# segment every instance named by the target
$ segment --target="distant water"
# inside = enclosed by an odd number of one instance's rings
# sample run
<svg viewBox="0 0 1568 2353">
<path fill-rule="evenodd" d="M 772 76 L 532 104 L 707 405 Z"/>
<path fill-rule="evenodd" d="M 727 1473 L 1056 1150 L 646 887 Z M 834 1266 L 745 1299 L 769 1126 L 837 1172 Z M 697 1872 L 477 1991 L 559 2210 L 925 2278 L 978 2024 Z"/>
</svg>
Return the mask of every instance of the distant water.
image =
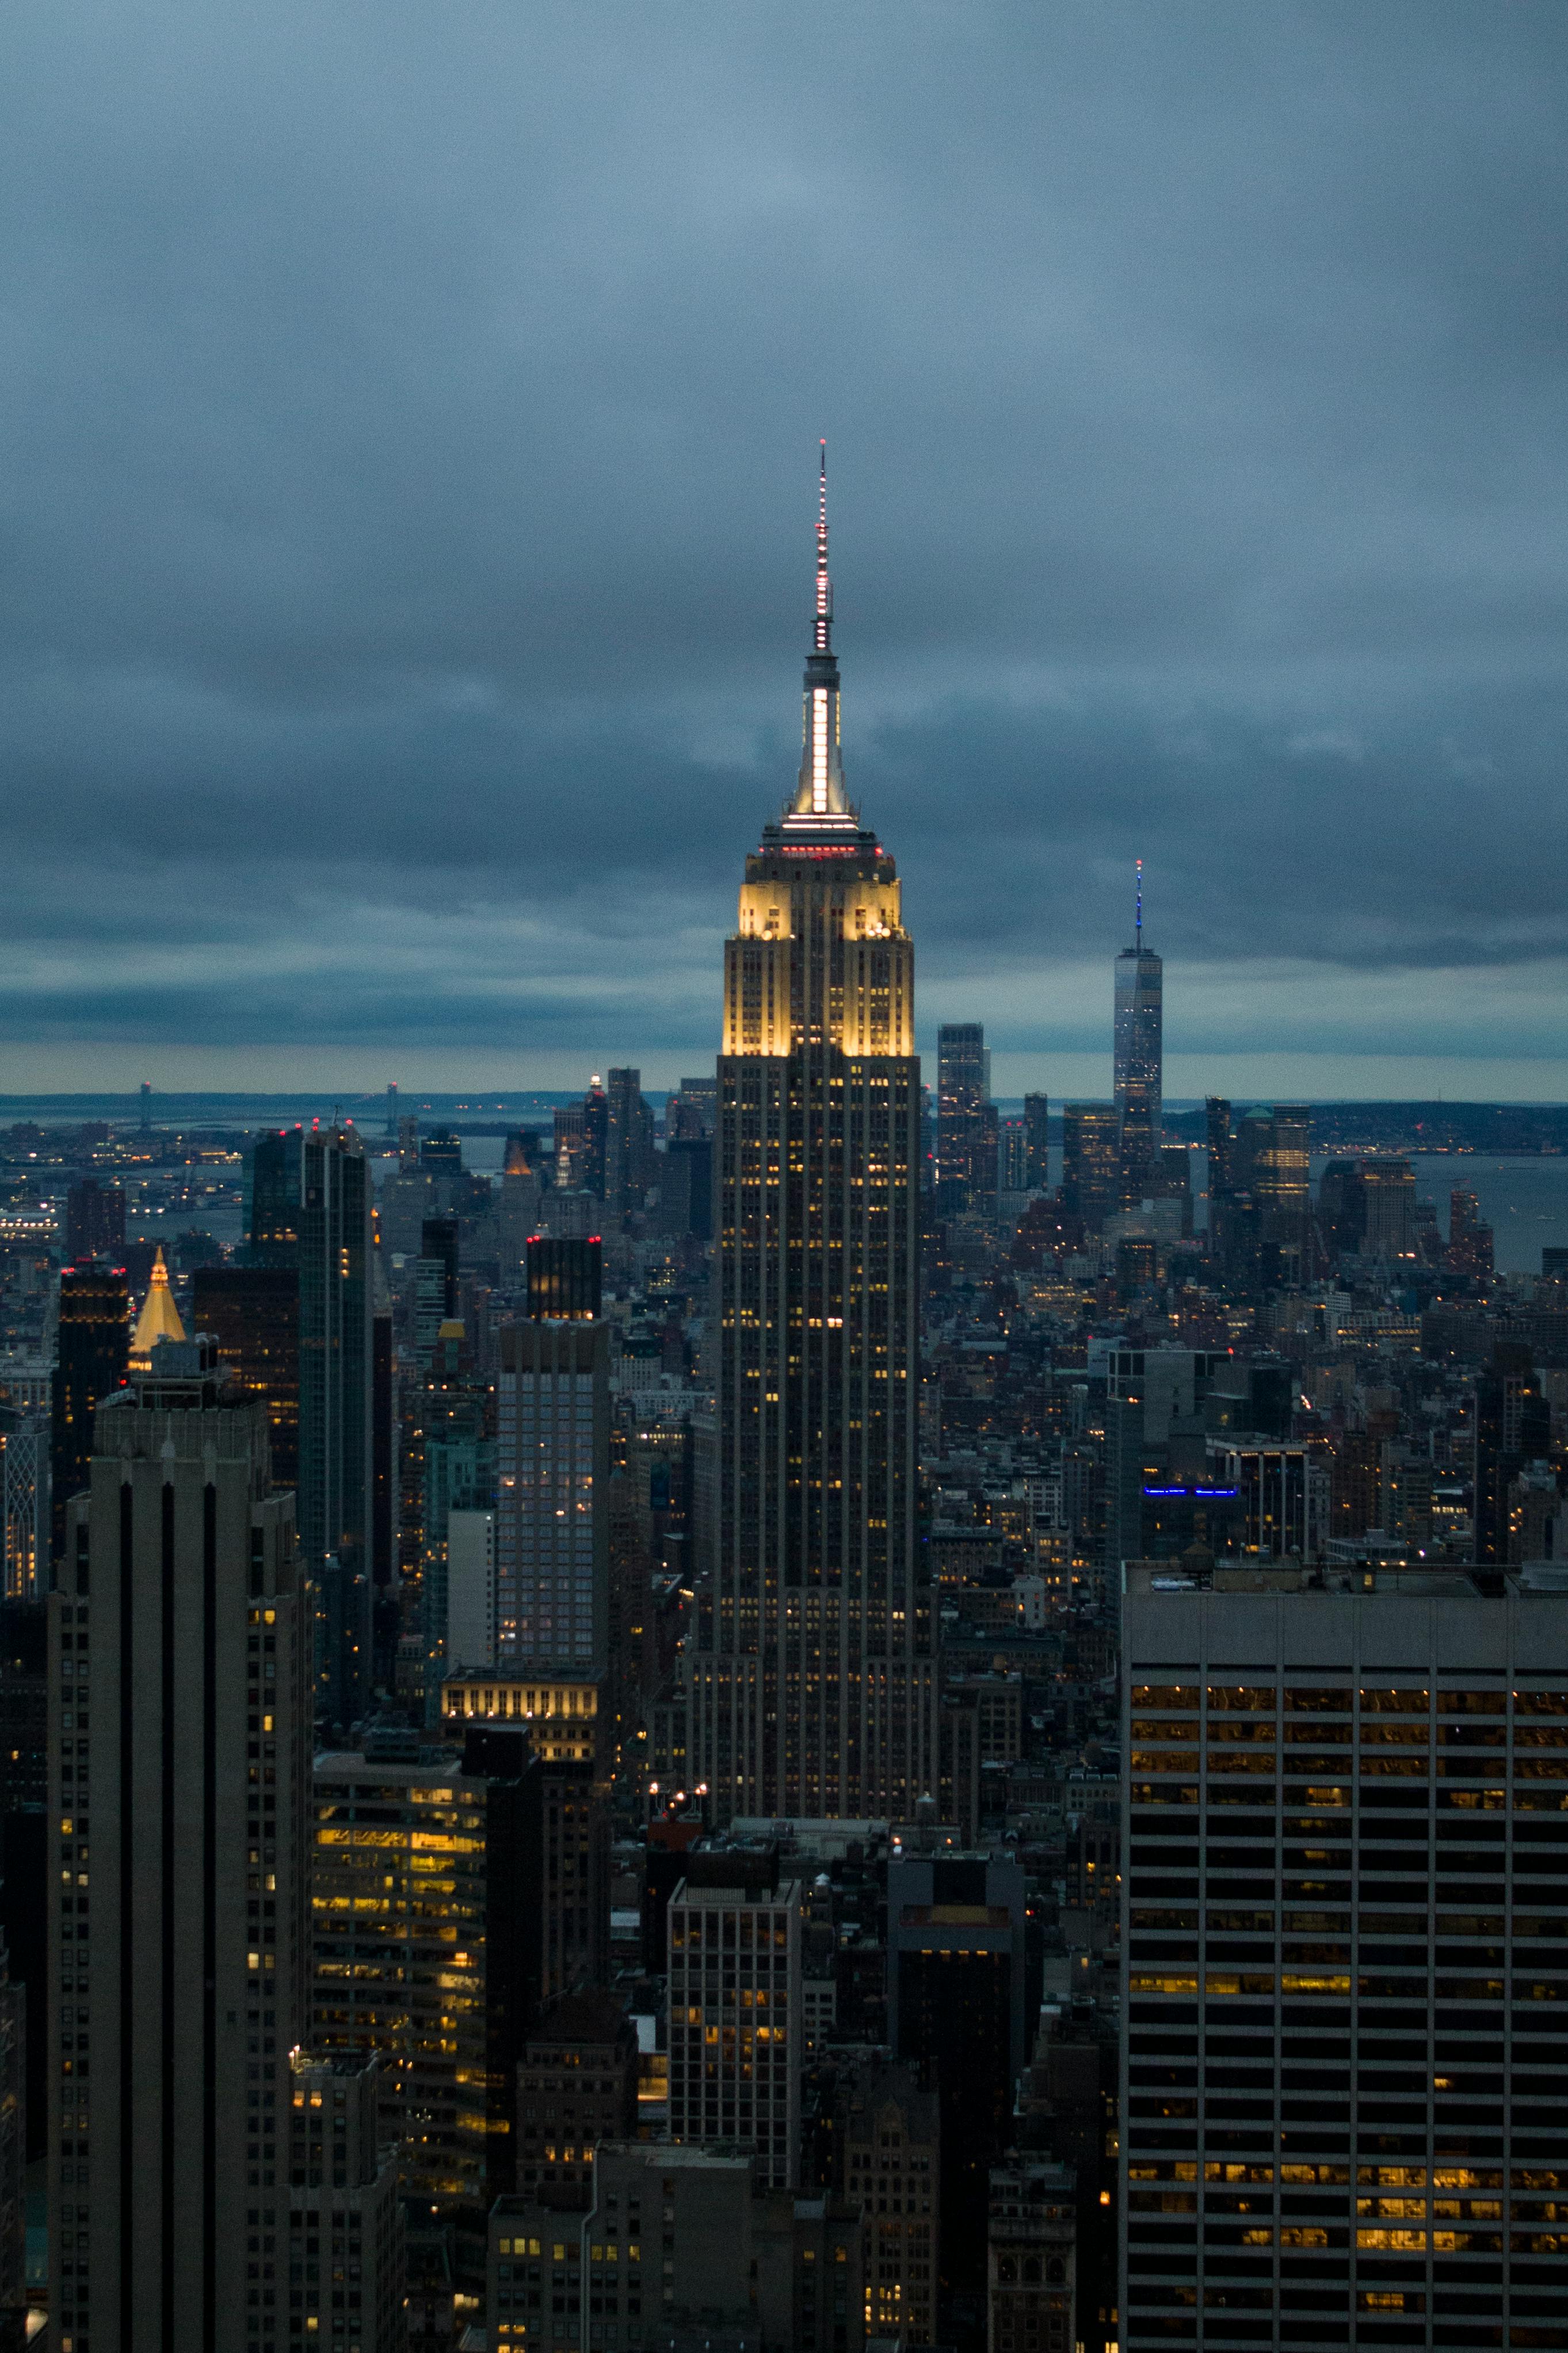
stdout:
<svg viewBox="0 0 1568 2353">
<path fill-rule="evenodd" d="M 386 1126 L 387 1101 L 384 1092 L 254 1093 L 164 1092 L 153 1091 L 148 1112 L 154 1128 L 255 1128 L 329 1120 L 337 1113 L 374 1134 Z M 552 1106 L 578 1099 L 570 1092 L 424 1094 L 405 1091 L 399 1099 L 399 1113 L 457 1124 L 547 1121 Z M 0 1095 L 0 1129 L 23 1120 L 55 1128 L 97 1120 L 135 1125 L 142 1114 L 139 1096 L 104 1094 Z M 663 1101 L 659 1091 L 645 1090 L 654 1101 Z"/>
<path fill-rule="evenodd" d="M 1462 1187 L 1478 1195 L 1483 1219 L 1493 1226 L 1497 1266 L 1502 1271 L 1540 1273 L 1542 1246 L 1568 1246 L 1568 1155 L 1487 1155 L 1462 1154 L 1409 1155 L 1417 1198 L 1435 1202 L 1440 1232 L 1447 1239 L 1450 1191 Z M 1190 1155 L 1195 1229 L 1202 1233 L 1207 1228 L 1207 1154 L 1197 1148 Z M 1310 1165 L 1314 1193 L 1329 1155 L 1313 1155 Z M 1051 1183 L 1060 1183 L 1059 1154 L 1054 1146 L 1049 1156 Z"/>
<path fill-rule="evenodd" d="M 1568 1246 L 1568 1155 L 1530 1155 L 1496 1156 L 1459 1154 L 1410 1155 L 1418 1197 L 1436 1202 L 1440 1230 L 1447 1236 L 1450 1191 L 1462 1187 L 1478 1195 L 1483 1219 L 1494 1228 L 1496 1264 L 1503 1271 L 1540 1273 L 1542 1246 Z"/>
</svg>

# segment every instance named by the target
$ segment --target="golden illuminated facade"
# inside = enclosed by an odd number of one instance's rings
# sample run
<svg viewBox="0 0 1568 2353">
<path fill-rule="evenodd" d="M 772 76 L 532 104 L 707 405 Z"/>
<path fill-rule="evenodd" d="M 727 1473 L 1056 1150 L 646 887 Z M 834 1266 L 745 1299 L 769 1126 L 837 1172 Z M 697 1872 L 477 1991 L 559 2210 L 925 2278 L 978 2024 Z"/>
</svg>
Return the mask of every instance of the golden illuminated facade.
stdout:
<svg viewBox="0 0 1568 2353">
<path fill-rule="evenodd" d="M 597 1683 L 478 1674 L 448 1677 L 442 1683 L 441 1715 L 455 1736 L 459 1736 L 467 1719 L 526 1723 L 535 1751 L 547 1762 L 595 1761 L 597 1754 L 601 1691 Z"/>
<path fill-rule="evenodd" d="M 573 1686 L 530 1687 L 550 1712 L 532 1724 L 521 1709 L 478 1712 L 479 1694 L 503 1700 L 509 1686 L 472 1686 L 477 1706 L 467 1711 L 469 1685 L 445 1686 L 453 1746 L 419 1749 L 416 1759 L 331 1752 L 316 1759 L 312 1890 L 316 2037 L 322 2052 L 378 2052 L 384 2123 L 398 2144 L 404 2192 L 448 2211 L 489 2203 L 512 2178 L 517 2060 L 538 2008 L 575 1987 L 603 1980 L 609 1903 L 607 1841 L 592 1755 L 598 1694 Z"/>
<path fill-rule="evenodd" d="M 462 1775 L 454 1757 L 415 1763 L 380 1762 L 341 1751 L 316 1760 L 313 1883 L 316 2040 L 325 2053 L 378 2052 L 383 2126 L 397 2144 L 403 2191 L 446 2210 L 486 2196 L 489 2136 L 500 2091 L 488 2063 L 489 1789 L 484 1778 Z"/>
<path fill-rule="evenodd" d="M 803 757 L 795 801 L 747 860 L 736 934 L 727 944 L 723 1050 L 719 1061 L 715 1314 L 718 1327 L 719 1523 L 690 1662 L 692 1777 L 709 1785 L 713 1815 L 908 1816 L 934 1782 L 934 1683 L 929 1598 L 916 1580 L 914 1549 L 920 1066 L 913 1050 L 913 946 L 902 924 L 896 865 L 847 800 L 839 758 L 838 668 L 832 651 L 825 491 L 819 519 L 816 634 L 806 667 Z"/>
</svg>

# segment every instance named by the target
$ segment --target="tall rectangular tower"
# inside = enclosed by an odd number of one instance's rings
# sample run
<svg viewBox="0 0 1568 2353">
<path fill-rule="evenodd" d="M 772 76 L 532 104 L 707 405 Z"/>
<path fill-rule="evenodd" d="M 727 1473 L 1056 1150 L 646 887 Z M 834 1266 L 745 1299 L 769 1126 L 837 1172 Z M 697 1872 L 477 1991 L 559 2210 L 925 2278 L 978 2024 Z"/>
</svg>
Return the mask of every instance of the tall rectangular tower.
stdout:
<svg viewBox="0 0 1568 2353">
<path fill-rule="evenodd" d="M 597 1678 L 605 1671 L 608 1643 L 609 1544 L 608 1523 L 609 1447 L 608 1325 L 595 1318 L 538 1319 L 509 1323 L 500 1331 L 496 1548 L 496 1655 L 508 1673 L 554 1672 Z"/>
<path fill-rule="evenodd" d="M 1550 1577 L 1463 1571 L 1325 1575 L 1316 1588 L 1268 1592 L 1170 1591 L 1142 1564 L 1129 1569 L 1123 1612 L 1127 1755 L 1121 1891 L 1128 1998 L 1121 2052 L 1122 2345 L 1131 2353 L 1184 2339 L 1263 2353 L 1305 2346 L 1473 2347 L 1568 2344 L 1568 2254 L 1558 2225 L 1568 2061 L 1563 1973 L 1568 1896 L 1568 1599 Z"/>
<path fill-rule="evenodd" d="M 977 1023 L 943 1024 L 938 1030 L 937 1164 L 938 1186 L 957 1184 L 968 1192 L 959 1198 L 976 1209 L 993 1206 L 998 1179 L 995 1163 L 997 1123 L 994 1106 L 991 1102 L 990 1055 L 984 1045 L 983 1026 Z M 938 1195 L 945 1206 L 956 1206 L 944 1195 Z"/>
<path fill-rule="evenodd" d="M 737 1814 L 909 1817 L 935 1782 L 935 1684 L 929 1591 L 917 1581 L 914 1535 L 921 1078 L 913 1044 L 913 948 L 902 923 L 895 863 L 847 801 L 839 759 L 837 664 L 831 651 L 825 506 L 819 525 L 816 632 L 805 675 L 805 751 L 795 802 L 747 860 L 736 934 L 727 943 L 723 1049 L 719 1063 L 715 1289 L 720 1476 L 712 1573 L 700 1592 L 691 1672 L 692 1780 L 707 1782 L 716 1820 Z"/>
<path fill-rule="evenodd" d="M 52 1501 L 52 1551 L 58 1558 L 63 1543 L 67 1504 L 87 1482 L 96 1408 L 121 1387 L 126 1376 L 129 1345 L 129 1293 L 125 1269 L 97 1262 L 63 1269 L 60 1278 L 57 1356 L 51 1388 L 50 1483 Z"/>
<path fill-rule="evenodd" d="M 1148 1194 L 1156 1174 L 1163 1136 L 1163 959 L 1142 943 L 1142 863 L 1139 860 L 1134 943 L 1118 956 L 1115 970 L 1114 1013 L 1114 1098 L 1120 1130 L 1121 1203 L 1134 1208 Z"/>
<path fill-rule="evenodd" d="M 270 1308 L 265 1351 L 257 1323 L 244 1345 L 235 1339 L 235 1309 L 215 1300 L 224 1347 L 253 1387 L 265 1378 L 269 1405 L 287 1447 L 289 1383 L 294 1383 L 293 1459 L 286 1466 L 296 1484 L 298 1536 L 317 1609 L 315 1659 L 318 1711 L 327 1724 L 345 1728 L 363 1713 L 371 1688 L 371 1574 L 374 1377 L 370 1171 L 360 1138 L 351 1126 L 311 1126 L 260 1135 L 248 1170 L 247 1257 L 251 1268 L 291 1271 L 295 1282 L 295 1365 L 289 1366 L 286 1324 L 290 1306 L 281 1286 Z M 261 1305 L 257 1299 L 244 1312 L 255 1320 Z"/>
<path fill-rule="evenodd" d="M 371 1178 L 363 1145 L 352 1128 L 304 1131 L 300 1145 L 298 1523 L 303 1562 L 317 1592 L 317 1707 L 327 1723 L 347 1727 L 363 1713 L 369 1698 L 371 1661 L 370 1540 L 372 1514 Z"/>
<path fill-rule="evenodd" d="M 305 1945 L 303 1853 L 310 1724 L 309 1638 L 289 1495 L 269 1491 L 267 1413 L 190 1343 L 157 1351 L 193 1369 L 144 1376 L 98 1410 L 89 1493 L 68 1505 L 67 1552 L 49 1606 L 51 1901 L 49 1958 L 58 2053 L 49 2084 L 50 2306 L 60 2346 L 116 2353 L 190 2341 L 222 2353 L 282 2353 L 289 2218 L 289 2052 L 303 2040 Z"/>
</svg>

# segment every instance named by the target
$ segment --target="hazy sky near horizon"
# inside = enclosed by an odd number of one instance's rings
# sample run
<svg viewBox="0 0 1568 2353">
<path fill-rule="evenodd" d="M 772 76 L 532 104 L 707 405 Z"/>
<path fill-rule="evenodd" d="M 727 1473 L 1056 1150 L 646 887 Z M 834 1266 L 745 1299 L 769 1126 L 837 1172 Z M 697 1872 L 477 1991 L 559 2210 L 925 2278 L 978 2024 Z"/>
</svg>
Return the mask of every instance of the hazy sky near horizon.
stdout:
<svg viewBox="0 0 1568 2353">
<path fill-rule="evenodd" d="M 1568 739 L 1568 15 L 1555 0 L 942 5 L 595 5 L 56 1 L 12 18 L 0 90 L 0 463 L 7 889 L 0 934 L 0 1087 L 564 1084 L 615 1060 L 660 1084 L 711 1057 L 740 862 L 794 781 L 818 434 L 828 438 L 847 779 L 904 874 L 925 1048 L 942 1018 L 984 1019 L 1002 1090 L 1107 1091 L 1111 959 L 1130 931 L 1131 860 L 1145 858 L 1149 937 L 1164 953 L 1171 1092 L 1567 1096 L 1564 776 Z"/>
</svg>

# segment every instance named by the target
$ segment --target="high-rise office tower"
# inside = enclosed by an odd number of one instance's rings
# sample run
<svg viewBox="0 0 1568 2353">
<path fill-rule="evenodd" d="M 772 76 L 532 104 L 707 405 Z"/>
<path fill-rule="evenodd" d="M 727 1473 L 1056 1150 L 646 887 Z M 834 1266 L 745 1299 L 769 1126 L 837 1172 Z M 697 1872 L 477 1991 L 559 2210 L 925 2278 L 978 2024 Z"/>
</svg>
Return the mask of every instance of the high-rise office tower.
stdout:
<svg viewBox="0 0 1568 2353">
<path fill-rule="evenodd" d="M 622 1219 L 641 1208 L 655 1174 L 653 1117 L 641 1092 L 639 1069 L 625 1068 L 609 1071 L 604 1160 L 603 1190 L 607 1208 L 616 1219 Z"/>
<path fill-rule="evenodd" d="M 936 2287 L 941 2226 L 939 2101 L 934 2088 L 922 2084 L 916 2071 L 868 2053 L 849 2094 L 842 2130 L 842 2184 L 850 2200 L 861 2203 L 863 2263 L 867 2285 L 868 2335 L 900 2337 L 909 2345 L 937 2343 Z"/>
<path fill-rule="evenodd" d="M 1063 1203 L 1066 1209 L 1081 1219 L 1091 1231 L 1098 1230 L 1119 1202 L 1120 1119 L 1116 1107 L 1109 1103 L 1083 1103 L 1063 1105 Z"/>
<path fill-rule="evenodd" d="M 396 1082 L 389 1082 L 386 1092 L 386 1112 L 384 1134 L 389 1142 L 395 1144 L 398 1138 L 400 1112 L 398 1086 Z"/>
<path fill-rule="evenodd" d="M 984 2277 L 985 2226 L 990 2171 L 1011 2144 L 1017 2078 L 1026 2057 L 1025 1966 L 1026 1902 L 1024 1872 L 1016 1862 L 990 1862 L 982 1857 L 908 1858 L 889 1864 L 888 1904 L 889 2040 L 898 2059 L 927 2068 L 940 2095 L 942 2284 L 946 2295 L 978 2293 Z"/>
<path fill-rule="evenodd" d="M 528 1314 L 531 1321 L 575 1322 L 597 1319 L 602 1310 L 602 1242 L 599 1237 L 574 1238 L 536 1235 L 528 1238 L 525 1261 Z"/>
<path fill-rule="evenodd" d="M 1205 1135 L 1207 1157 L 1207 1188 L 1211 1203 L 1226 1198 L 1234 1186 L 1234 1142 L 1230 1103 L 1228 1099 L 1211 1097 L 1205 1099 Z"/>
<path fill-rule="evenodd" d="M 595 1317 L 563 1314 L 504 1324 L 500 1332 L 496 1552 L 498 1660 L 509 1672 L 565 1672 L 595 1678 L 605 1672 L 608 1640 L 610 1423 L 608 1326 Z M 566 1280 L 549 1304 L 563 1310 L 574 1283 Z M 591 1246 L 553 1242 L 552 1253 Z"/>
<path fill-rule="evenodd" d="M 637 2126 L 638 2045 L 637 2029 L 616 1995 L 604 1988 L 588 1988 L 561 1996 L 540 2013 L 519 2065 L 516 2184 L 519 2194 L 529 2199 L 557 2199 L 586 2208 L 591 2201 L 594 2150 L 604 2140 L 636 2140 Z"/>
<path fill-rule="evenodd" d="M 379 2061 L 374 2053 L 348 2052 L 326 2059 L 298 2052 L 291 2056 L 289 2135 L 290 2210 L 289 2350 L 340 2347 L 342 2353 L 405 2353 L 408 2321 L 404 2307 L 404 2218 L 394 2148 L 383 2142 L 379 2107 Z"/>
<path fill-rule="evenodd" d="M 482 2211 L 513 2179 L 518 2063 L 539 2004 L 592 1978 L 604 1959 L 604 1931 L 579 1915 L 607 1904 L 607 1855 L 580 1797 L 574 1764 L 542 1758 L 526 1724 L 468 1723 L 459 1754 L 422 1750 L 416 1736 L 370 1735 L 366 1752 L 327 1752 L 315 1760 L 316 1862 L 313 1882 L 316 2034 L 323 2052 L 379 2052 L 383 2121 L 398 2142 L 405 2192 L 450 2210 Z"/>
<path fill-rule="evenodd" d="M 711 1139 L 716 1126 L 716 1080 L 711 1077 L 689 1077 L 680 1080 L 679 1090 L 668 1099 L 666 1112 L 666 1144 Z"/>
<path fill-rule="evenodd" d="M 1116 958 L 1114 997 L 1114 1100 L 1120 1125 L 1121 1197 L 1123 1205 L 1135 1206 L 1151 1191 L 1163 1139 L 1163 960 L 1142 943 L 1142 863 L 1139 860 L 1134 942 Z"/>
<path fill-rule="evenodd" d="M 1029 1160 L 1026 1130 L 1021 1118 L 997 1122 L 997 1186 L 999 1194 L 1018 1194 L 1029 1190 Z"/>
<path fill-rule="evenodd" d="M 1568 1915 L 1568 1599 L 1520 1575 L 1473 1578 L 1463 1570 L 1327 1575 L 1320 1588 L 1268 1593 L 1162 1591 L 1152 1567 L 1131 1570 L 1122 1611 L 1128 1753 L 1121 1893 L 1127 1968 L 1121 2140 L 1125 2223 L 1120 2342 L 1131 2353 L 1181 2342 L 1237 2348 L 1552 2346 L 1568 2341 L 1568 2263 L 1558 2221 L 1568 2073 L 1568 2009 L 1557 1996 Z"/>
<path fill-rule="evenodd" d="M 124 2353 L 189 2341 L 230 2353 L 283 2353 L 287 2311 L 289 2052 L 304 2039 L 304 1835 L 310 1723 L 309 1650 L 289 1497 L 270 1491 L 267 1419 L 195 1342 L 159 1349 L 160 1368 L 99 1407 L 88 1493 L 69 1504 L 66 1551 L 50 1606 L 51 1977 L 62 2053 L 48 2087 L 52 2325 L 71 2353 Z"/>
<path fill-rule="evenodd" d="M 372 1455 L 371 1180 L 363 1145 L 353 1128 L 301 1131 L 299 1139 L 300 1385 L 297 1519 L 303 1566 L 317 1593 L 317 1706 L 328 1723 L 346 1726 L 363 1714 L 370 1697 L 371 1626 L 370 1559 Z"/>
<path fill-rule="evenodd" d="M 942 1025 L 938 1031 L 937 1178 L 941 1208 L 993 1206 L 996 1185 L 995 1152 L 997 1131 L 995 1108 L 990 1100 L 990 1055 L 984 1045 L 983 1026 L 974 1022 Z"/>
<path fill-rule="evenodd" d="M 779 1882 L 775 1855 L 760 1873 L 757 1857 L 721 1853 L 693 1859 L 668 1904 L 667 1923 L 671 2031 L 669 2116 L 671 2139 L 679 2142 L 737 2140 L 755 2147 L 770 2188 L 793 2188 L 798 2174 L 803 2057 L 801 1977 L 803 1886 L 796 1881 Z"/>
<path fill-rule="evenodd" d="M 1552 1451 L 1550 1406 L 1527 1347 L 1517 1342 L 1495 1343 L 1491 1362 L 1477 1376 L 1475 1388 L 1473 1556 L 1477 1562 L 1492 1567 L 1510 1560 L 1510 1486 L 1529 1461 L 1548 1460 Z"/>
<path fill-rule="evenodd" d="M 129 1294 L 124 1269 L 93 1264 L 61 1271 L 57 1357 L 53 1375 L 50 1451 L 52 1548 L 58 1558 L 63 1543 L 66 1504 L 86 1483 L 92 1442 L 94 1415 L 100 1402 L 121 1388 L 126 1377 L 129 1340 Z"/>
<path fill-rule="evenodd" d="M 1494 1263 L 1494 1237 L 1492 1228 L 1480 1219 L 1479 1198 L 1469 1188 L 1457 1187 L 1450 1192 L 1450 1224 L 1447 1262 L 1454 1271 L 1479 1275 L 1492 1273 Z M 1542 1271 L 1550 1277 L 1554 1271 L 1543 1249 Z"/>
<path fill-rule="evenodd" d="M 300 1197 L 302 1127 L 258 1134 L 247 1166 L 246 1258 L 250 1265 L 298 1268 L 300 1203 Z"/>
<path fill-rule="evenodd" d="M 667 1234 L 710 1240 L 712 1229 L 712 1193 L 713 1142 L 711 1137 L 679 1137 L 667 1144 L 658 1170 L 661 1230 Z"/>
<path fill-rule="evenodd" d="M 552 1116 L 553 1183 L 558 1189 L 574 1191 L 584 1187 L 587 1174 L 592 1172 L 584 1103 L 555 1106 Z M 599 1084 L 595 1078 L 590 1092 L 590 1103 Z"/>
<path fill-rule="evenodd" d="M 1033 1190 L 1045 1190 L 1048 1185 L 1048 1096 L 1044 1093 L 1029 1093 L 1024 1097 L 1025 1163 L 1026 1188 Z"/>
<path fill-rule="evenodd" d="M 102 1186 L 98 1179 L 89 1176 L 68 1192 L 67 1257 L 72 1262 L 99 1256 L 117 1260 L 123 1254 L 125 1237 L 125 1197 L 121 1186 Z"/>
<path fill-rule="evenodd" d="M 1279 1241 L 1297 1246 L 1310 1207 L 1310 1108 L 1302 1103 L 1255 1107 L 1238 1123 L 1232 1146 L 1232 1175 L 1234 1187 L 1249 1192 L 1265 1218 L 1267 1234 Z"/>
<path fill-rule="evenodd" d="M 447 1677 L 461 1671 L 493 1670 L 496 1656 L 497 1583 L 496 1514 L 493 1509 L 461 1505 L 447 1509 L 445 1568 L 445 1630 L 439 1654 Z"/>
<path fill-rule="evenodd" d="M 452 1513 L 486 1514 L 492 1504 L 496 1484 L 496 1422 L 489 1386 L 465 1361 L 463 1325 L 444 1325 L 419 1399 L 420 1459 L 419 1509 L 420 1546 L 419 1597 L 423 1644 L 426 1721 L 434 1725 L 439 1715 L 441 1678 L 449 1666 L 468 1662 L 449 1651 L 449 1528 Z"/>
<path fill-rule="evenodd" d="M 225 1265 L 196 1269 L 193 1282 L 193 1320 L 195 1330 L 211 1334 L 217 1342 L 220 1359 L 231 1369 L 244 1392 L 264 1401 L 269 1419 L 273 1483 L 281 1489 L 293 1490 L 298 1472 L 299 1366 L 299 1277 L 294 1266 Z"/>
<path fill-rule="evenodd" d="M 582 1105 L 583 1159 L 580 1173 L 575 1181 L 596 1197 L 603 1198 L 606 1190 L 610 1101 L 596 1073 L 592 1078 Z"/>
<path fill-rule="evenodd" d="M 43 1574 L 48 1556 L 49 1440 L 48 1421 L 41 1410 L 23 1410 L 0 1403 L 0 1599 L 29 1602 L 41 1595 L 46 1580 Z"/>
<path fill-rule="evenodd" d="M 913 1044 L 913 948 L 902 925 L 895 863 L 847 802 L 839 759 L 838 668 L 832 651 L 825 482 L 819 520 L 816 637 L 805 671 L 804 755 L 795 801 L 747 860 L 736 934 L 727 943 L 723 1052 L 719 1063 L 715 1291 L 720 1469 L 714 1570 L 700 1599 L 690 1674 L 695 1779 L 708 1782 L 718 1820 L 738 1813 L 908 1817 L 935 1780 L 935 1678 L 929 1590 L 917 1581 L 914 1535 L 921 1078 Z"/>
</svg>

